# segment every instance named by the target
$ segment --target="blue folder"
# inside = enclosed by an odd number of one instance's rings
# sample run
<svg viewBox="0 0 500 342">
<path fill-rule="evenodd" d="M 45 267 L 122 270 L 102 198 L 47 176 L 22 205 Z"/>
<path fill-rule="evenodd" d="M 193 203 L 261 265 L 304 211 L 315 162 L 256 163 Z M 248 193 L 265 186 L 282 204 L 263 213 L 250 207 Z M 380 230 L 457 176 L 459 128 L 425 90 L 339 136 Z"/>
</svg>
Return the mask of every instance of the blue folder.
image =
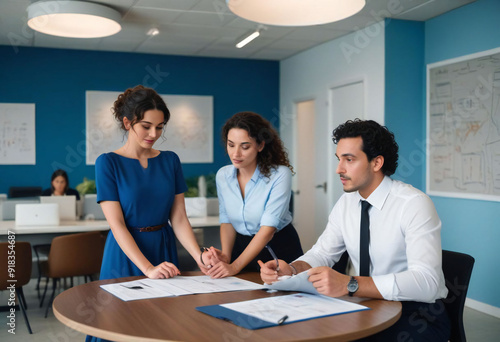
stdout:
<svg viewBox="0 0 500 342">
<path fill-rule="evenodd" d="M 199 311 L 219 319 L 230 322 L 241 327 L 252 330 L 270 327 L 318 318 L 332 316 L 347 313 L 368 310 L 371 308 L 354 303 L 352 303 L 352 307 L 347 310 L 344 310 L 332 313 L 327 313 L 323 315 L 315 316 L 299 320 L 283 321 L 269 322 L 247 314 L 219 305 L 213 305 L 197 307 L 196 309 Z M 312 297 L 316 297 L 315 295 L 298 293 L 290 296 Z M 333 300 L 337 300 L 332 298 L 331 298 Z"/>
<path fill-rule="evenodd" d="M 204 313 L 212 316 L 219 319 L 230 322 L 241 327 L 252 330 L 269 327 L 276 326 L 279 324 L 277 323 L 275 324 L 270 322 L 259 319 L 255 317 L 251 316 L 223 307 L 219 305 L 212 305 L 208 306 L 197 307 L 196 309 Z M 285 322 L 281 324 L 287 324 Z"/>
</svg>

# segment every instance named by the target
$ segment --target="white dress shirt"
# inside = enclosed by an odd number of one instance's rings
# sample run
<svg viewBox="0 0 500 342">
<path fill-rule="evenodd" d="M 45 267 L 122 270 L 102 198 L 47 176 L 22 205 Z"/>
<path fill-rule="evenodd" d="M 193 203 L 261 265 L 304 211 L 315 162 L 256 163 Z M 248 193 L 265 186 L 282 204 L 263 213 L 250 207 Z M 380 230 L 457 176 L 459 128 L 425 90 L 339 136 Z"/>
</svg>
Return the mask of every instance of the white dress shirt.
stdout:
<svg viewBox="0 0 500 342">
<path fill-rule="evenodd" d="M 370 221 L 370 273 L 377 288 L 385 300 L 414 301 L 433 303 L 436 299 L 445 298 L 448 292 L 442 270 L 441 223 L 431 199 L 424 193 L 408 184 L 393 180 L 386 176 L 374 192 L 366 199 L 372 206 L 369 211 Z M 304 255 L 298 259 L 306 262 L 313 267 L 324 266 L 332 267 L 340 258 L 344 251 L 348 251 L 356 273 L 359 274 L 359 257 L 361 202 L 362 198 L 358 192 L 344 194 L 338 201 L 332 211 L 326 228 L 314 246 Z"/>
</svg>

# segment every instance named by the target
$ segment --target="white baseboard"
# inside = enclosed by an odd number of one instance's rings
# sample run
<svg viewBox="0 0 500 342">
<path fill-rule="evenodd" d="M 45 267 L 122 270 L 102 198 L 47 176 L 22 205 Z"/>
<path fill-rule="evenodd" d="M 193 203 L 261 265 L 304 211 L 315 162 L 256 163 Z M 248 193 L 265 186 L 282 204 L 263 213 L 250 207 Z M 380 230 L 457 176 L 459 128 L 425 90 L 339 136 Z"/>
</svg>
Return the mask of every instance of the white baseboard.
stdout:
<svg viewBox="0 0 500 342">
<path fill-rule="evenodd" d="M 468 298 L 466 298 L 465 306 L 483 313 L 488 314 L 497 318 L 500 318 L 500 308 Z"/>
</svg>

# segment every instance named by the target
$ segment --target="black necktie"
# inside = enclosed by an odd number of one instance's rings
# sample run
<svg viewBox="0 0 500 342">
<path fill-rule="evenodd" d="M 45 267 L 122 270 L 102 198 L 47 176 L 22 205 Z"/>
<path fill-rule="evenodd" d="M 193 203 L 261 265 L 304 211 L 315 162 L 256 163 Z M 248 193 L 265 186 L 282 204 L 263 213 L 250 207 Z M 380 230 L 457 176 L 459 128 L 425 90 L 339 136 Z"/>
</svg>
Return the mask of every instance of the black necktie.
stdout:
<svg viewBox="0 0 500 342">
<path fill-rule="evenodd" d="M 360 276 L 370 276 L 370 266 L 369 243 L 370 237 L 369 222 L 369 218 L 368 211 L 371 206 L 371 204 L 366 201 L 362 200 L 361 202 L 362 206 L 361 211 L 360 237 Z"/>
</svg>

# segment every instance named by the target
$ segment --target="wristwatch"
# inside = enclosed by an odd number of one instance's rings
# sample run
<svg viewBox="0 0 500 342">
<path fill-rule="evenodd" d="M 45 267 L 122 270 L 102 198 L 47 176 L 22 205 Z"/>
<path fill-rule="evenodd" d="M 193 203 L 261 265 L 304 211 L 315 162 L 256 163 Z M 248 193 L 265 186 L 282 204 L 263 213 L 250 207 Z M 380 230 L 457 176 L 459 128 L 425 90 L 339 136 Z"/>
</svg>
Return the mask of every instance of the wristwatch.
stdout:
<svg viewBox="0 0 500 342">
<path fill-rule="evenodd" d="M 351 278 L 349 282 L 348 283 L 347 288 L 349 296 L 351 296 L 351 298 L 356 291 L 357 291 L 359 287 L 358 282 L 352 275 Z"/>
</svg>

